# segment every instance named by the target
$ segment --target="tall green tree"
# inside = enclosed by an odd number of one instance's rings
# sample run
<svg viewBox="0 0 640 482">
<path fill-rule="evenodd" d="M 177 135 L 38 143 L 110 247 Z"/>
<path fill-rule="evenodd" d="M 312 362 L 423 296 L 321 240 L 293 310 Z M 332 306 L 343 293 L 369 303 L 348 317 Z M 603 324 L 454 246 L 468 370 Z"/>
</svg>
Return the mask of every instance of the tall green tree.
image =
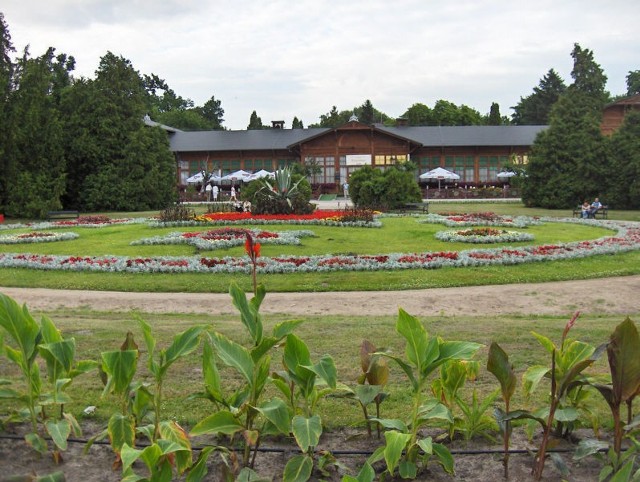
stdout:
<svg viewBox="0 0 640 482">
<path fill-rule="evenodd" d="M 500 113 L 500 108 L 498 103 L 492 102 L 489 115 L 487 119 L 487 125 L 497 126 L 502 124 L 502 117 Z"/>
<path fill-rule="evenodd" d="M 430 125 L 431 120 L 432 116 L 431 109 L 426 105 L 422 103 L 415 103 L 410 107 L 406 110 L 402 117 L 406 118 L 409 125 L 414 126 L 425 126 Z"/>
<path fill-rule="evenodd" d="M 373 105 L 371 101 L 368 99 L 360 106 L 360 110 L 358 115 L 359 121 L 365 124 L 370 125 L 375 122 L 375 110 Z"/>
<path fill-rule="evenodd" d="M 264 129 L 264 126 L 261 119 L 257 114 L 255 110 L 251 114 L 250 118 L 249 123 L 247 127 L 247 130 L 257 130 Z"/>
<path fill-rule="evenodd" d="M 603 197 L 605 203 L 618 209 L 640 209 L 640 112 L 635 111 L 627 114 L 620 128 L 614 132 L 610 140 L 610 168 L 606 178 L 608 187 Z"/>
<path fill-rule="evenodd" d="M 599 196 L 604 187 L 603 181 L 607 167 L 606 139 L 600 133 L 600 123 L 604 104 L 606 97 L 604 87 L 606 79 L 600 68 L 593 59 L 593 54 L 576 45 L 572 54 L 574 65 L 572 72 L 574 82 L 558 100 L 551 111 L 549 128 L 538 135 L 533 145 L 527 170 L 528 177 L 523 187 L 523 201 L 528 205 L 549 208 L 567 208 L 576 205 L 584 200 Z"/>
<path fill-rule="evenodd" d="M 566 86 L 562 78 L 556 73 L 554 69 L 550 69 L 546 75 L 541 79 L 538 86 L 534 87 L 532 94 L 524 98 L 520 97 L 520 102 L 512 108 L 514 111 L 512 118 L 513 123 L 517 125 L 547 125 L 549 122 L 549 117 L 551 109 L 558 99 L 561 94 L 566 90 Z"/>
<path fill-rule="evenodd" d="M 17 217 L 45 217 L 47 211 L 62 208 L 61 199 L 65 189 L 66 164 L 62 139 L 62 129 L 57 102 L 63 89 L 67 88 L 70 78 L 68 69 L 74 65 L 73 58 L 62 54 L 55 57 L 55 49 L 49 48 L 45 54 L 37 58 L 30 58 L 27 49 L 17 64 L 16 73 L 16 89 L 10 94 L 8 118 L 9 122 L 9 132 L 6 147 L 6 177 L 11 180 L 11 185 L 7 187 L 5 213 Z"/>
<path fill-rule="evenodd" d="M 196 110 L 201 116 L 209 122 L 211 130 L 223 130 L 224 114 L 224 110 L 221 105 L 221 100 L 215 99 L 215 95 L 210 98 L 202 107 L 197 107 Z"/>
<path fill-rule="evenodd" d="M 5 21 L 3 13 L 0 11 L 0 168 L 5 174 L 8 168 L 7 159 L 5 155 L 6 146 L 8 141 L 9 127 L 9 121 L 8 117 L 9 107 L 9 96 L 13 89 L 14 64 L 10 56 L 15 52 L 12 42 L 8 26 Z M 3 212 L 3 206 L 6 201 L 6 193 L 8 177 L 4 175 L 0 177 L 0 212 Z"/>
<path fill-rule="evenodd" d="M 175 160 L 168 149 L 166 135 L 160 128 L 145 126 L 143 119 L 148 107 L 148 97 L 143 80 L 128 60 L 109 52 L 102 57 L 94 80 L 85 80 L 74 85 L 73 92 L 65 98 L 66 135 L 79 140 L 69 145 L 69 191 L 75 194 L 69 200 L 80 209 L 88 211 L 118 210 L 141 210 L 162 208 L 175 200 Z M 76 183 L 78 187 L 73 188 L 70 183 Z"/>
<path fill-rule="evenodd" d="M 304 127 L 302 120 L 299 120 L 296 115 L 293 120 L 292 123 L 292 129 L 303 129 Z"/>
<path fill-rule="evenodd" d="M 640 70 L 636 70 L 634 71 L 630 71 L 626 77 L 627 90 L 626 95 L 628 96 L 640 94 Z"/>
</svg>

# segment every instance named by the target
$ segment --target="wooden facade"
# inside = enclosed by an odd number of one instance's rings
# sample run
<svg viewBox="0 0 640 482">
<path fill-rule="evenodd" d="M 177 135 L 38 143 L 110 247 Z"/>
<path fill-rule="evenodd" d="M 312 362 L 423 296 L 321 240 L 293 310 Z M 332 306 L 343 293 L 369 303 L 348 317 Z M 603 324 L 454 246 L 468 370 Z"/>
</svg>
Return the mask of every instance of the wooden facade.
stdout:
<svg viewBox="0 0 640 482">
<path fill-rule="evenodd" d="M 271 129 L 252 131 L 170 132 L 171 148 L 176 155 L 178 184 L 185 184 L 187 178 L 202 170 L 223 175 L 241 169 L 252 172 L 262 169 L 271 171 L 279 167 L 294 163 L 303 163 L 314 167 L 318 172 L 309 179 L 312 184 L 334 186 L 336 190 L 350 177 L 350 173 L 366 164 L 383 169 L 391 165 L 411 160 L 419 167 L 416 178 L 422 173 L 440 166 L 460 174 L 459 185 L 474 186 L 498 183 L 497 173 L 510 161 L 526 163 L 527 155 L 536 135 L 547 126 L 506 126 L 422 127 L 367 125 L 352 119 L 346 124 L 336 128 L 312 129 Z"/>
<path fill-rule="evenodd" d="M 601 123 L 601 132 L 606 135 L 610 135 L 619 128 L 623 121 L 626 114 L 632 111 L 640 111 L 640 95 L 635 95 L 633 96 L 627 97 L 605 106 Z"/>
</svg>

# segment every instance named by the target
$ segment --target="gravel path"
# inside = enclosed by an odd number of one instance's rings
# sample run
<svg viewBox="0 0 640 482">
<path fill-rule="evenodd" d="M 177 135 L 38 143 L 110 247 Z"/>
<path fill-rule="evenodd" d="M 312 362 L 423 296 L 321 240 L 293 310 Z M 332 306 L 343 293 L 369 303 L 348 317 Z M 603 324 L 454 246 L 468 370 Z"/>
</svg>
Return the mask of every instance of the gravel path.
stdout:
<svg viewBox="0 0 640 482">
<path fill-rule="evenodd" d="M 383 292 L 268 293 L 261 307 L 261 313 L 301 316 L 322 315 L 395 315 L 399 307 L 415 316 L 447 315 L 526 314 L 569 315 L 578 310 L 584 313 L 631 315 L 640 314 L 640 275 L 589 280 L 455 288 L 445 288 Z M 26 303 L 30 310 L 49 311 L 59 308 L 84 308 L 99 311 L 128 311 L 180 313 L 237 313 L 228 294 L 162 293 L 144 293 L 0 287 L 0 292 L 10 296 L 20 303 Z"/>
</svg>

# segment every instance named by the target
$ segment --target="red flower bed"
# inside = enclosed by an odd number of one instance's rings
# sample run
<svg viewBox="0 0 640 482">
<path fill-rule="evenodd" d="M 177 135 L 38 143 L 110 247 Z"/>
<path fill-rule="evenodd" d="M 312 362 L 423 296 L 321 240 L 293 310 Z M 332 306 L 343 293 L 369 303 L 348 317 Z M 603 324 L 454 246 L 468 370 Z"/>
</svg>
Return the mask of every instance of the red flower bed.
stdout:
<svg viewBox="0 0 640 482">
<path fill-rule="evenodd" d="M 269 215 L 265 214 L 261 215 L 256 215 L 246 212 L 225 212 L 209 213 L 202 215 L 205 219 L 213 221 L 238 221 L 252 219 L 256 219 L 276 221 L 280 220 L 284 221 L 293 220 L 319 220 L 336 217 L 341 217 L 345 214 L 344 211 L 336 210 L 316 210 L 314 213 L 301 215 L 300 214 L 282 215 Z"/>
</svg>

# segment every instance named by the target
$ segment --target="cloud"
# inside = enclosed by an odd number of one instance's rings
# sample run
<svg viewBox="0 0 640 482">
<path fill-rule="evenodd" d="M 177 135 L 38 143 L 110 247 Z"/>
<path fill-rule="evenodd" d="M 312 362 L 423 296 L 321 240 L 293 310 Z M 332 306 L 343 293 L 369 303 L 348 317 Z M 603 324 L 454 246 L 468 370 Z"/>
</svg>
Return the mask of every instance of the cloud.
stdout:
<svg viewBox="0 0 640 482">
<path fill-rule="evenodd" d="M 253 109 L 267 123 L 273 119 L 284 119 L 288 126 L 295 115 L 309 125 L 336 105 L 339 110 L 351 109 L 369 99 L 376 108 L 396 117 L 417 101 L 430 105 L 440 98 L 488 112 L 492 102 L 499 102 L 503 116 L 523 97 L 527 96 L 552 67 L 569 83 L 572 64 L 570 53 L 575 42 L 591 50 L 609 78 L 609 90 L 614 94 L 624 93 L 626 72 L 640 68 L 636 19 L 640 17 L 640 4 L 623 0 L 611 0 L 605 5 L 599 0 L 540 1 L 526 4 L 504 0 L 459 0 L 453 3 L 433 0 L 354 0 L 346 3 L 327 0 L 272 0 L 264 3 L 257 0 L 128 0 L 6 0 L 2 8 L 17 50 L 31 43 L 31 53 L 36 56 L 51 46 L 76 58 L 77 75 L 92 76 L 102 55 L 109 51 L 129 59 L 139 72 L 162 76 L 174 91 L 200 105 L 213 96 L 222 101 L 227 128 L 245 129 Z"/>
</svg>

